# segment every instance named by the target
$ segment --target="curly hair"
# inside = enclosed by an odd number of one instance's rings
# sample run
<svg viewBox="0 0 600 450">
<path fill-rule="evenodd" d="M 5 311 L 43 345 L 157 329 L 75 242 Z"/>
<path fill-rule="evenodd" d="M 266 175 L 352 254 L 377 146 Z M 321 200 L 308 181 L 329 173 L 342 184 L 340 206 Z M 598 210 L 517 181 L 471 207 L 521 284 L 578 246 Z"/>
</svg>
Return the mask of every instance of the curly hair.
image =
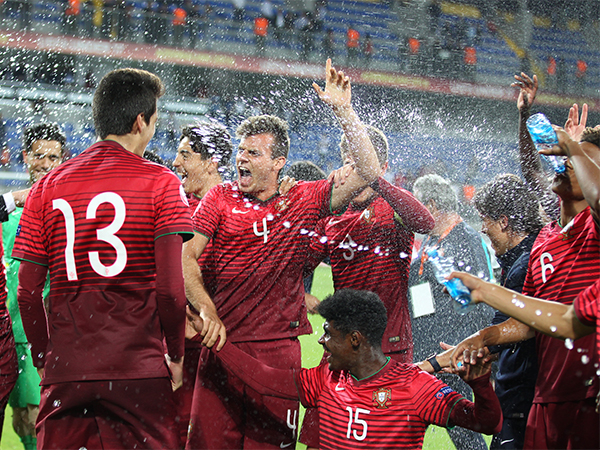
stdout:
<svg viewBox="0 0 600 450">
<path fill-rule="evenodd" d="M 189 125 L 183 128 L 181 138 L 182 139 L 186 137 L 189 139 L 192 150 L 201 155 L 202 161 L 210 158 L 218 161 L 218 166 L 221 167 L 228 165 L 233 151 L 233 146 L 230 134 L 224 126 L 216 122 L 201 122 L 194 125 Z"/>
<path fill-rule="evenodd" d="M 373 347 L 380 348 L 387 323 L 387 314 L 385 306 L 377 294 L 369 291 L 348 289 L 341 289 L 326 298 L 318 305 L 318 312 L 327 322 L 332 322 L 335 328 L 345 334 L 355 331 L 359 331 Z"/>
<path fill-rule="evenodd" d="M 64 155 L 66 144 L 66 136 L 57 124 L 53 123 L 44 123 L 28 127 L 24 130 L 23 135 L 24 150 L 27 154 L 32 150 L 32 146 L 36 141 L 40 140 L 55 141 L 60 143 L 61 147 L 61 151 Z"/>
<path fill-rule="evenodd" d="M 545 225 L 541 215 L 539 201 L 528 185 L 517 176 L 513 174 L 503 174 L 497 176 L 478 190 L 473 199 L 474 206 L 482 216 L 486 216 L 496 221 L 505 216 L 508 220 L 508 227 L 517 232 L 536 233 Z"/>
<path fill-rule="evenodd" d="M 587 127 L 584 131 L 581 138 L 581 142 L 588 142 L 600 147 L 600 128 L 595 128 Z"/>
</svg>

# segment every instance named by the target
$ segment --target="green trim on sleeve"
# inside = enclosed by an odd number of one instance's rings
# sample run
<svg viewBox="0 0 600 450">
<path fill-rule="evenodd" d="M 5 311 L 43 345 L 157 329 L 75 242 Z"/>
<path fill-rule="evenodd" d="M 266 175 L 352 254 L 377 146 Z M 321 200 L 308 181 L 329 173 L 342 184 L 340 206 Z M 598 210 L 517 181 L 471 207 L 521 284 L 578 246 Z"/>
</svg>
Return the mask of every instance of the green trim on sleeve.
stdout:
<svg viewBox="0 0 600 450">
<path fill-rule="evenodd" d="M 44 267 L 48 267 L 48 264 L 43 264 L 39 262 L 33 261 L 25 258 L 17 257 L 13 257 L 13 259 L 21 261 L 25 261 L 36 264 L 37 265 Z"/>
<path fill-rule="evenodd" d="M 182 231 L 180 232 L 175 232 L 165 233 L 155 237 L 154 241 L 162 237 L 169 235 L 177 234 L 182 236 L 183 241 L 185 242 L 193 238 L 194 234 L 193 232 Z"/>
<path fill-rule="evenodd" d="M 451 415 L 452 412 L 454 408 L 460 400 L 465 399 L 465 398 L 461 396 L 461 397 L 457 399 L 450 409 L 448 415 L 446 422 L 445 428 L 450 429 L 454 428 L 456 426 L 449 426 L 449 422 Z"/>
</svg>

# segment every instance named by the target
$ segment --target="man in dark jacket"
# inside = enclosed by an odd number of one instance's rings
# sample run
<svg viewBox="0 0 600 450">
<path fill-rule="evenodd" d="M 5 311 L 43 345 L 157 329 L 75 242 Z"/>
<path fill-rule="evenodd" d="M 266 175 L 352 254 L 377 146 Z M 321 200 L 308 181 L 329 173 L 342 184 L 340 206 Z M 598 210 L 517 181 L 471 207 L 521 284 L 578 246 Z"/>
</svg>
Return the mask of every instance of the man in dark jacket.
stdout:
<svg viewBox="0 0 600 450">
<path fill-rule="evenodd" d="M 482 232 L 489 237 L 502 271 L 499 281 L 501 285 L 517 292 L 522 292 L 528 265 L 530 252 L 536 238 L 543 224 L 540 212 L 540 205 L 535 195 L 521 179 L 514 175 L 505 174 L 497 177 L 483 186 L 474 196 L 474 204 L 482 219 Z M 496 378 L 496 392 L 501 404 L 504 420 L 501 432 L 493 437 L 490 449 L 522 449 L 528 414 L 532 403 L 537 372 L 537 362 L 534 338 L 513 345 L 490 347 L 491 353 L 498 353 L 498 370 Z M 497 311 L 491 324 L 498 324 L 507 320 L 509 316 Z"/>
</svg>

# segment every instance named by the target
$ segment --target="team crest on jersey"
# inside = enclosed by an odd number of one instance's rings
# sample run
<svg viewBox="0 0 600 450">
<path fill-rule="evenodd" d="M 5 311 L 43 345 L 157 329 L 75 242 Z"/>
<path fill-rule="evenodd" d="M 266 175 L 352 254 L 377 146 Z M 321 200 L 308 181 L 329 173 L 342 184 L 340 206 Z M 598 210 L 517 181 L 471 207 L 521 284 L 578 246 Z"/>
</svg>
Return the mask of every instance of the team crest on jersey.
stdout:
<svg viewBox="0 0 600 450">
<path fill-rule="evenodd" d="M 373 392 L 373 405 L 379 409 L 388 409 L 387 402 L 391 400 L 391 389 L 387 388 L 381 388 Z"/>
<path fill-rule="evenodd" d="M 435 394 L 435 398 L 439 400 L 441 400 L 446 396 L 452 392 L 453 392 L 453 389 L 448 386 L 444 386 Z"/>
<path fill-rule="evenodd" d="M 365 223 L 371 223 L 373 220 L 373 212 L 372 207 L 369 207 L 363 211 L 362 215 L 362 219 L 363 219 Z"/>
<path fill-rule="evenodd" d="M 281 198 L 277 203 L 275 206 L 276 209 L 281 212 L 289 208 L 290 201 L 286 198 Z"/>
</svg>

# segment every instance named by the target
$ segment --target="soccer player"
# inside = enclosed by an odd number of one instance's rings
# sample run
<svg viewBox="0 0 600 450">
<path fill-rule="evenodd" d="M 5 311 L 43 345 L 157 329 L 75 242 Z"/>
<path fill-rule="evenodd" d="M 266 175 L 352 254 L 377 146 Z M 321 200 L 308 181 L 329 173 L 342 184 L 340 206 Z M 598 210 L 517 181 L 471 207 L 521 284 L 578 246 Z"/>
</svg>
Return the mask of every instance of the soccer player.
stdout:
<svg viewBox="0 0 600 450">
<path fill-rule="evenodd" d="M 599 448 L 599 417 L 595 411 L 595 398 L 598 392 L 597 359 L 597 343 L 594 335 L 581 336 L 592 332 L 583 326 L 591 327 L 596 321 L 592 315 L 598 298 L 593 297 L 595 283 L 600 276 L 600 250 L 598 228 L 598 166 L 600 162 L 600 143 L 598 130 L 585 132 L 580 145 L 575 142 L 563 131 L 558 128 L 559 146 L 552 149 L 568 156 L 565 173 L 553 176 L 552 189 L 561 197 L 561 216 L 559 221 L 549 224 L 542 229 L 532 249 L 523 294 L 563 304 L 550 309 L 526 306 L 530 303 L 511 291 L 508 301 L 523 309 L 523 313 L 516 314 L 515 310 L 506 307 L 506 291 L 498 287 L 482 287 L 468 277 L 461 275 L 469 287 L 476 289 L 476 297 L 514 317 L 522 318 L 524 323 L 512 318 L 501 324 L 483 329 L 457 345 L 453 357 L 455 363 L 457 355 L 466 355 L 465 361 L 472 360 L 485 346 L 515 343 L 535 335 L 539 368 L 533 405 L 528 418 L 524 448 L 583 449 Z M 570 334 L 558 333 L 558 326 L 566 319 L 576 333 Z M 573 347 L 556 338 L 556 336 L 579 337 Z M 594 208 L 590 211 L 584 193 Z M 533 332 L 538 327 L 548 335 Z M 504 301 L 488 301 L 496 296 Z M 577 304 L 572 305 L 578 296 Z M 577 323 L 580 316 L 582 324 Z"/>
<path fill-rule="evenodd" d="M 228 339 L 266 364 L 276 368 L 300 368 L 300 346 L 296 336 L 311 333 L 304 302 L 303 269 L 309 244 L 308 235 L 321 218 L 346 205 L 358 191 L 377 179 L 379 172 L 377 158 L 365 129 L 351 105 L 351 89 L 348 77 L 334 69 L 328 59 L 326 66 L 326 86 L 324 92 L 315 82 L 314 87 L 319 97 L 332 108 L 349 142 L 349 152 L 356 164 L 356 171 L 343 186 L 336 187 L 326 180 L 298 183 L 285 195 L 278 195 L 278 176 L 286 161 L 289 145 L 286 122 L 274 116 L 255 116 L 244 121 L 236 130 L 240 140 L 236 161 L 238 179 L 235 183 L 216 186 L 205 195 L 194 217 L 195 238 L 184 246 L 184 269 L 187 297 L 203 318 L 203 343 L 211 347 L 220 336 L 219 349 Z M 237 395 L 238 380 L 223 378 L 223 370 L 213 354 L 207 354 L 199 368 L 195 389 L 187 447 L 191 449 L 206 448 L 284 448 L 293 446 L 296 440 L 298 401 L 266 398 L 250 388 Z M 204 285 L 214 282 L 206 279 L 196 263 L 210 240 L 215 258 L 214 295 L 209 294 Z"/>
<path fill-rule="evenodd" d="M 40 401 L 40 378 L 33 363 L 27 339 L 23 327 L 17 300 L 19 261 L 11 257 L 14 242 L 23 209 L 22 205 L 9 215 L 7 223 L 2 226 L 2 239 L 5 252 L 7 299 L 8 309 L 11 316 L 19 366 L 19 377 L 9 399 L 9 404 L 13 410 L 13 428 L 23 444 L 26 450 L 36 449 L 36 442 L 35 423 L 37 418 Z M 56 124 L 40 124 L 29 127 L 24 130 L 23 137 L 24 144 L 23 157 L 32 185 L 52 170 L 60 165 L 64 158 L 66 149 L 66 136 Z M 46 296 L 50 285 L 46 283 L 43 296 Z"/>
<path fill-rule="evenodd" d="M 412 333 L 408 300 L 408 280 L 414 233 L 428 233 L 434 227 L 434 219 L 425 206 L 415 199 L 412 194 L 387 182 L 383 177 L 388 167 L 388 142 L 382 131 L 372 126 L 367 126 L 367 132 L 377 154 L 380 167 L 379 179 L 355 197 L 342 215 L 325 219 L 321 222 L 311 243 L 310 255 L 312 268 L 327 256 L 330 258 L 335 289 L 350 288 L 375 292 L 384 303 L 389 320 L 382 344 L 383 354 L 403 363 L 411 363 L 413 359 Z M 311 448 L 319 448 L 319 426 L 318 409 L 312 408 L 306 411 L 301 432 L 300 441 Z M 340 144 L 342 160 L 348 165 L 354 163 L 348 154 L 348 141 L 343 135 Z"/>
<path fill-rule="evenodd" d="M 157 100 L 165 90 L 157 75 L 138 69 L 121 69 L 107 73 L 100 82 L 93 99 L 94 124 L 100 140 L 81 154 L 53 170 L 32 188 L 23 212 L 12 255 L 21 260 L 18 297 L 24 328 L 31 346 L 33 361 L 42 373 L 42 392 L 37 427 L 38 449 L 79 448 L 137 448 L 172 449 L 179 447 L 172 390 L 181 383 L 184 347 L 185 303 L 181 259 L 182 240 L 191 237 L 190 217 L 180 180 L 166 168 L 141 157 L 154 132 L 157 116 Z M 48 270 L 51 284 L 46 315 L 41 292 Z"/>
<path fill-rule="evenodd" d="M 231 137 L 225 127 L 217 122 L 202 122 L 184 127 L 180 139 L 177 155 L 173 163 L 173 167 L 182 180 L 182 186 L 188 198 L 190 215 L 192 216 L 201 200 L 210 189 L 223 181 L 222 175 L 228 166 L 233 149 Z M 182 449 L 186 441 L 196 375 L 202 347 L 201 343 L 186 339 L 182 386 L 175 393 L 175 401 L 177 406 L 181 444 Z M 198 262 L 204 275 L 210 270 L 212 258 L 210 250 L 212 246 L 210 242 Z"/>
<path fill-rule="evenodd" d="M 346 449 L 421 448 L 426 428 L 430 423 L 445 427 L 462 426 L 486 434 L 496 433 L 501 427 L 502 415 L 497 398 L 490 383 L 490 362 L 471 367 L 471 371 L 462 373 L 463 378 L 470 384 L 475 395 L 474 403 L 462 397 L 441 381 L 424 371 L 433 369 L 427 361 L 417 365 L 400 363 L 384 354 L 381 346 L 387 322 L 386 308 L 375 293 L 341 288 L 318 305 L 318 312 L 325 318 L 324 333 L 319 340 L 328 355 L 326 361 L 313 369 L 281 370 L 266 366 L 228 342 L 217 355 L 231 376 L 241 376 L 246 383 L 264 394 L 289 398 L 299 398 L 306 407 L 318 408 L 321 416 L 320 433 L 320 449 Z"/>
</svg>

